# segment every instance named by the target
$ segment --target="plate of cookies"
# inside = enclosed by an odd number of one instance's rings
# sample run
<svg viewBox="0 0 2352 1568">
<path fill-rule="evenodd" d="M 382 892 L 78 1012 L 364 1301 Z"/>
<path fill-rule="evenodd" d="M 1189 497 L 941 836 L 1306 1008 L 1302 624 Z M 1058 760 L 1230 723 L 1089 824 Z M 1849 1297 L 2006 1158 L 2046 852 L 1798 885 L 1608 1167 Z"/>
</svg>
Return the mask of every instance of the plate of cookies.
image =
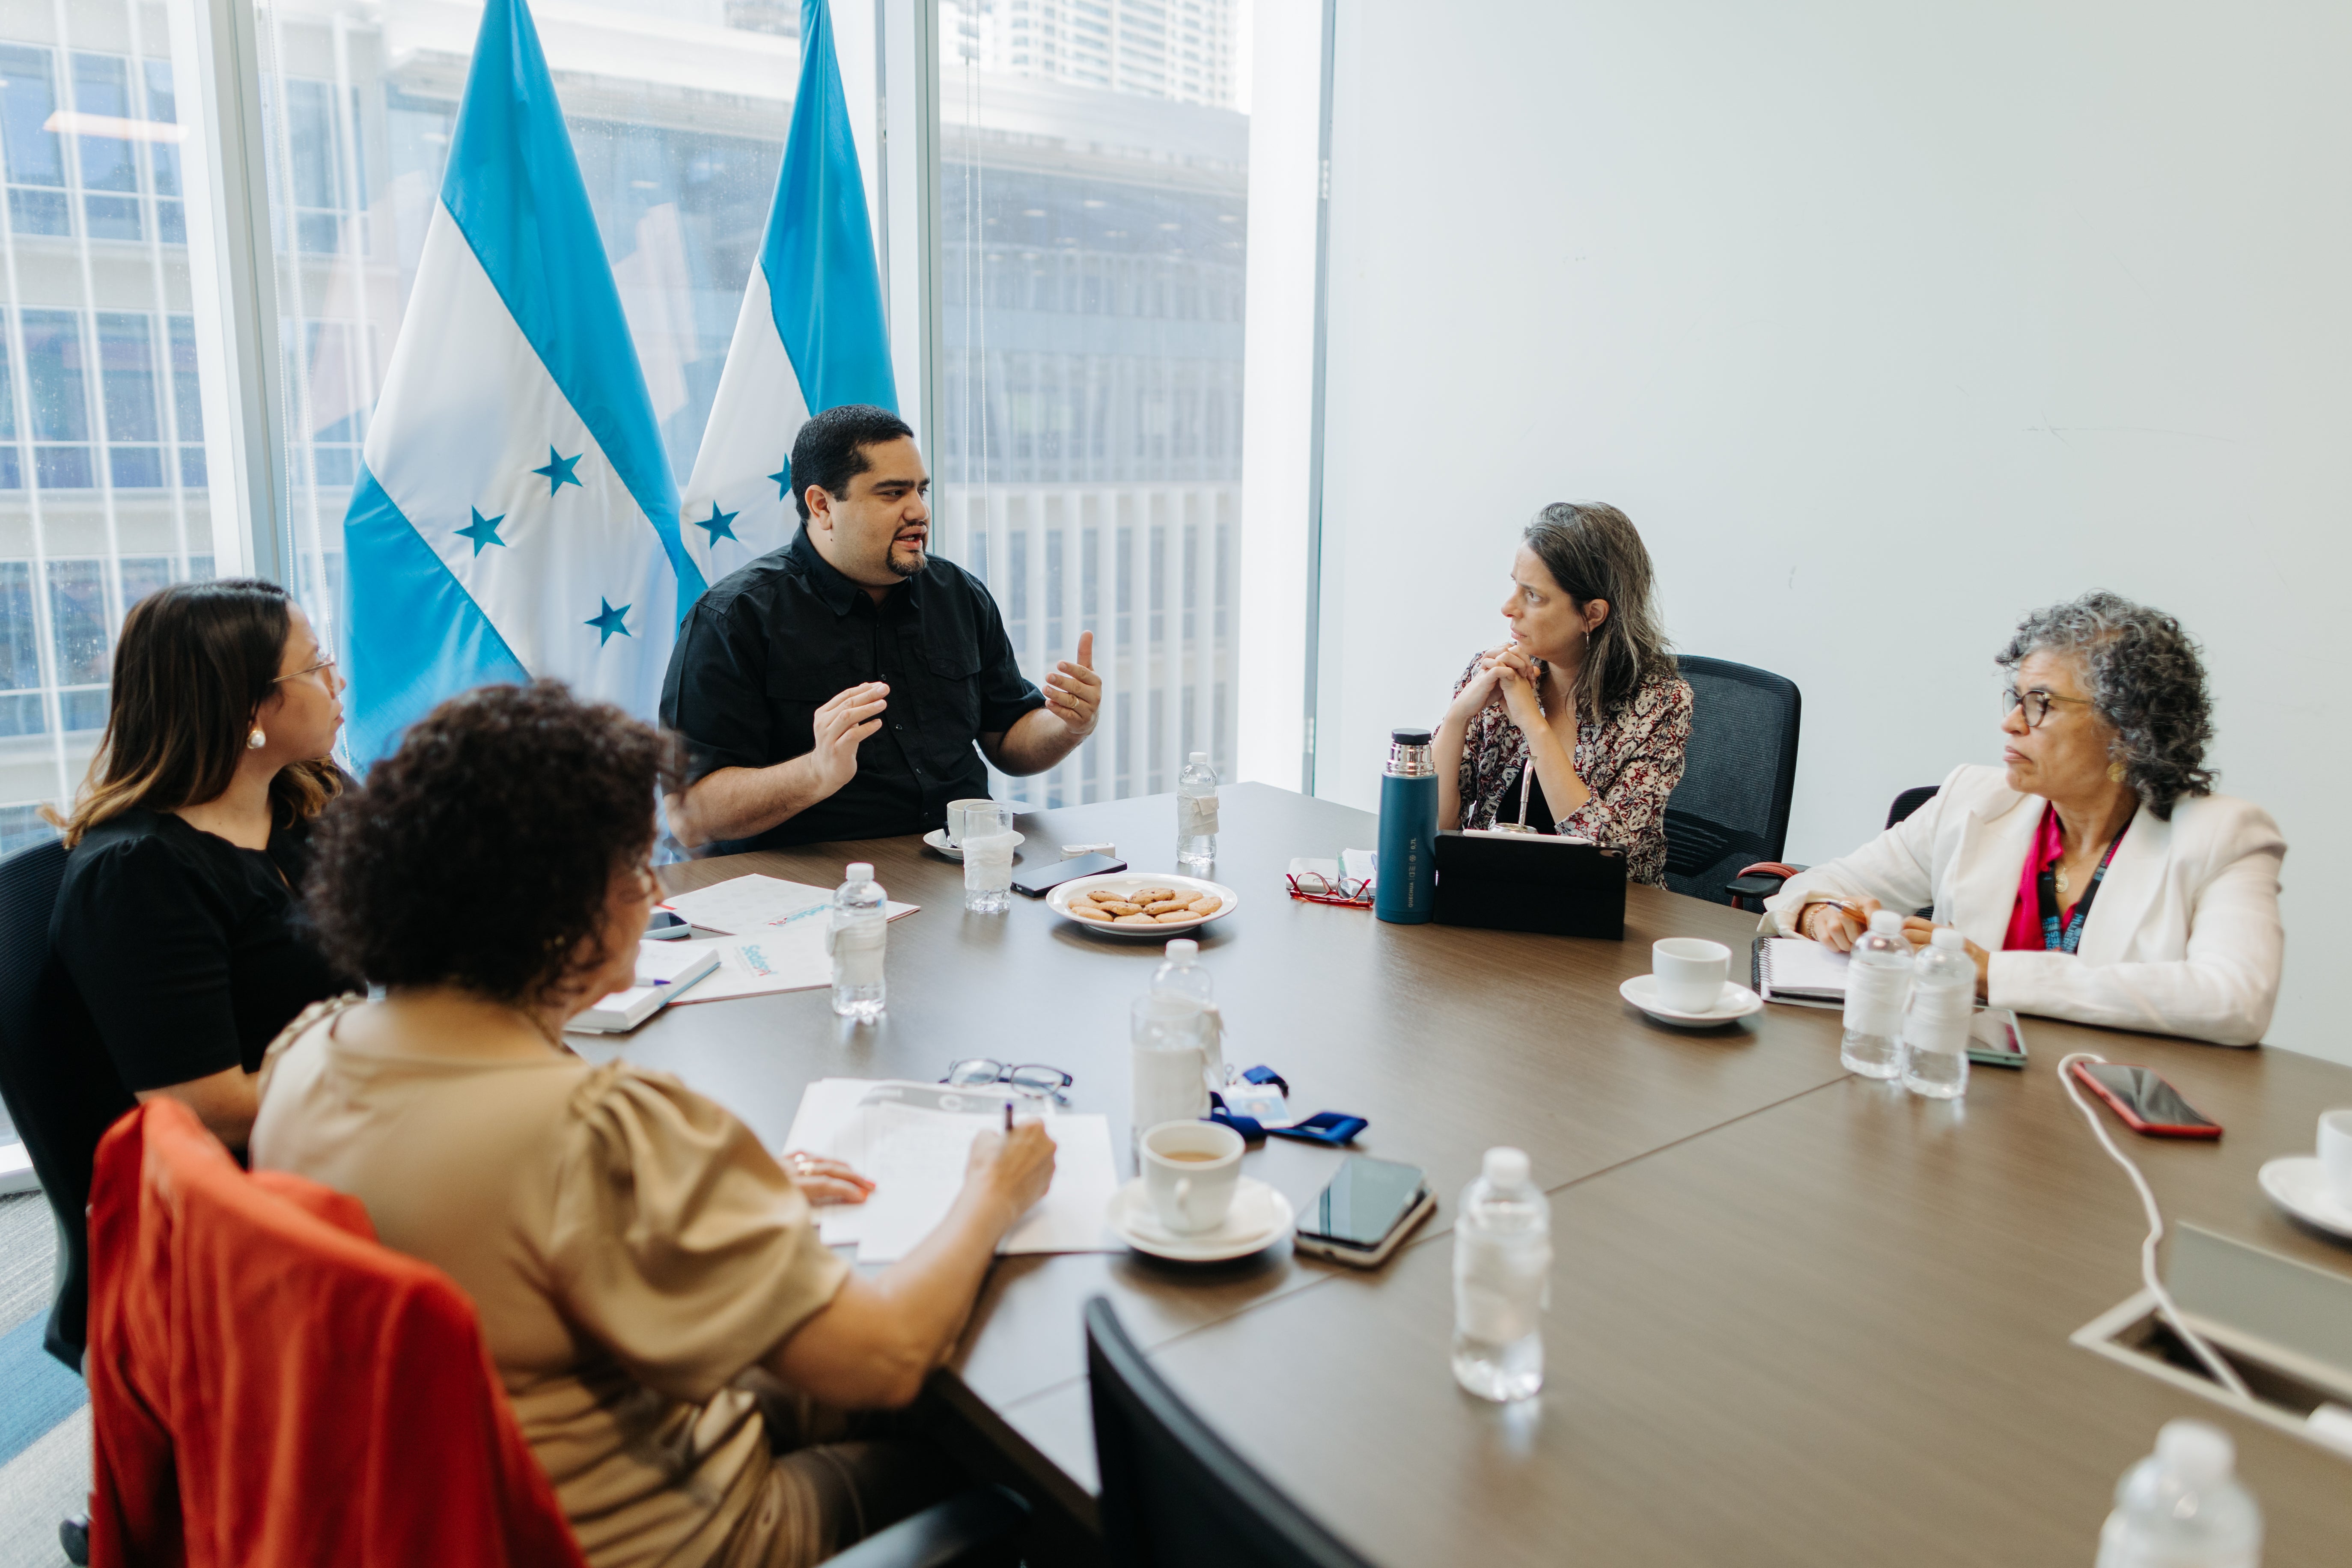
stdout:
<svg viewBox="0 0 2352 1568">
<path fill-rule="evenodd" d="M 1074 879 L 1049 889 L 1046 900 L 1050 909 L 1079 924 L 1117 936 L 1163 937 L 1183 933 L 1233 910 L 1239 901 L 1234 889 L 1207 880 L 1171 874 L 1114 873 Z"/>
</svg>

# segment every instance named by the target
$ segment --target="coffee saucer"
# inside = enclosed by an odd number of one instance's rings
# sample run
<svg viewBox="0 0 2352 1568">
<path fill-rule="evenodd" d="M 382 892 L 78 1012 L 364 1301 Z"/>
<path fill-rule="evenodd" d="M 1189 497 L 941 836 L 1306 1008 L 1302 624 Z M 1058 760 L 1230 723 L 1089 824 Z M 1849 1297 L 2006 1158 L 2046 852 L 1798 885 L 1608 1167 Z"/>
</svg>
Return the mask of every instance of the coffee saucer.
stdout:
<svg viewBox="0 0 2352 1568">
<path fill-rule="evenodd" d="M 1184 1262 L 1213 1262 L 1239 1258 L 1262 1250 L 1286 1234 L 1296 1218 L 1290 1201 L 1271 1185 L 1245 1175 L 1239 1178 L 1226 1221 L 1214 1231 L 1180 1236 L 1164 1228 L 1139 1176 L 1129 1181 L 1113 1196 L 1106 1219 L 1114 1234 L 1138 1250 L 1158 1258 Z"/>
<path fill-rule="evenodd" d="M 2265 1193 L 2278 1205 L 2305 1223 L 2352 1241 L 2352 1211 L 2334 1193 L 2321 1161 L 2315 1156 L 2293 1156 L 2273 1159 L 2259 1168 L 2258 1180 Z"/>
<path fill-rule="evenodd" d="M 1753 990 L 1726 980 L 1714 1008 L 1694 1013 L 1667 1007 L 1659 1000 L 1655 974 L 1643 974 L 1631 977 L 1621 984 L 1620 996 L 1660 1022 L 1689 1026 L 1709 1026 L 1733 1022 L 1761 1011 L 1764 1002 Z"/>
<path fill-rule="evenodd" d="M 961 847 L 949 843 L 943 828 L 929 831 L 923 836 L 922 842 L 929 847 L 950 860 L 961 862 L 963 856 Z M 1016 832 L 1013 836 L 1016 850 L 1015 858 L 1019 859 L 1018 847 L 1026 837 Z"/>
</svg>

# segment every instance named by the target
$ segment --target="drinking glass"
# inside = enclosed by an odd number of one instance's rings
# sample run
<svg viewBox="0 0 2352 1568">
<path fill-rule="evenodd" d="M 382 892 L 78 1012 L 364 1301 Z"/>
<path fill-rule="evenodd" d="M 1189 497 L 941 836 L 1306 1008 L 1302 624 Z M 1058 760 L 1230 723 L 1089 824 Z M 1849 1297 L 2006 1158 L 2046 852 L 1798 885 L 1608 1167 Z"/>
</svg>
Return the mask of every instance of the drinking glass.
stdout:
<svg viewBox="0 0 2352 1568">
<path fill-rule="evenodd" d="M 1012 830 L 1012 810 L 1006 805 L 966 807 L 962 842 L 966 911 L 985 914 L 1003 913 L 1008 907 L 1013 851 L 1021 837 Z"/>
</svg>

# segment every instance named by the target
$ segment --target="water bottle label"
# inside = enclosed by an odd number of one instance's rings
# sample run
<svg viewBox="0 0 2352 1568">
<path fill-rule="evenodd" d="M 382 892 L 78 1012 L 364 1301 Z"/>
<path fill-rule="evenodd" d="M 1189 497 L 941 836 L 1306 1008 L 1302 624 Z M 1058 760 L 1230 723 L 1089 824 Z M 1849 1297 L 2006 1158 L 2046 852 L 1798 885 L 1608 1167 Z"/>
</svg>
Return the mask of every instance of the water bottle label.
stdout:
<svg viewBox="0 0 2352 1568">
<path fill-rule="evenodd" d="M 1858 962 L 1849 965 L 1843 1022 L 1846 1031 L 1876 1037 L 1892 1037 L 1901 1030 L 1906 1002 L 1910 989 L 1907 969 L 1865 965 Z"/>
<path fill-rule="evenodd" d="M 1972 997 L 1967 988 L 1956 987 L 1940 993 L 1916 989 L 1901 1032 L 1906 1045 L 1916 1049 L 1958 1054 L 1965 1049 L 1971 1021 Z"/>
<path fill-rule="evenodd" d="M 1464 1334 L 1491 1343 L 1512 1343 L 1538 1331 L 1540 1313 L 1547 1300 L 1551 1251 L 1549 1242 L 1500 1242 L 1466 1234 L 1458 1235 L 1454 1261 L 1456 1327 Z"/>
<path fill-rule="evenodd" d="M 1179 832 L 1181 837 L 1213 835 L 1219 831 L 1219 815 L 1218 797 L 1213 794 L 1204 796 L 1179 796 Z"/>
</svg>

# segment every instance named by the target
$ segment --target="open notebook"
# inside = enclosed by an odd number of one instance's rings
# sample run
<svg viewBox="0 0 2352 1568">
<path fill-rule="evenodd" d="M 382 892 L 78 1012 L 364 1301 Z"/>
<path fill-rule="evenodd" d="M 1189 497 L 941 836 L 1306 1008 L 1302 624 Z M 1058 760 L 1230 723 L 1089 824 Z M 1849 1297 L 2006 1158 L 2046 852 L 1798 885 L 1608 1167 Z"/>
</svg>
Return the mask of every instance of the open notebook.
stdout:
<svg viewBox="0 0 2352 1568">
<path fill-rule="evenodd" d="M 1751 962 L 1755 990 L 1767 1001 L 1827 1007 L 1843 1007 L 1850 955 L 1807 939 L 1759 936 L 1754 941 Z"/>
</svg>

